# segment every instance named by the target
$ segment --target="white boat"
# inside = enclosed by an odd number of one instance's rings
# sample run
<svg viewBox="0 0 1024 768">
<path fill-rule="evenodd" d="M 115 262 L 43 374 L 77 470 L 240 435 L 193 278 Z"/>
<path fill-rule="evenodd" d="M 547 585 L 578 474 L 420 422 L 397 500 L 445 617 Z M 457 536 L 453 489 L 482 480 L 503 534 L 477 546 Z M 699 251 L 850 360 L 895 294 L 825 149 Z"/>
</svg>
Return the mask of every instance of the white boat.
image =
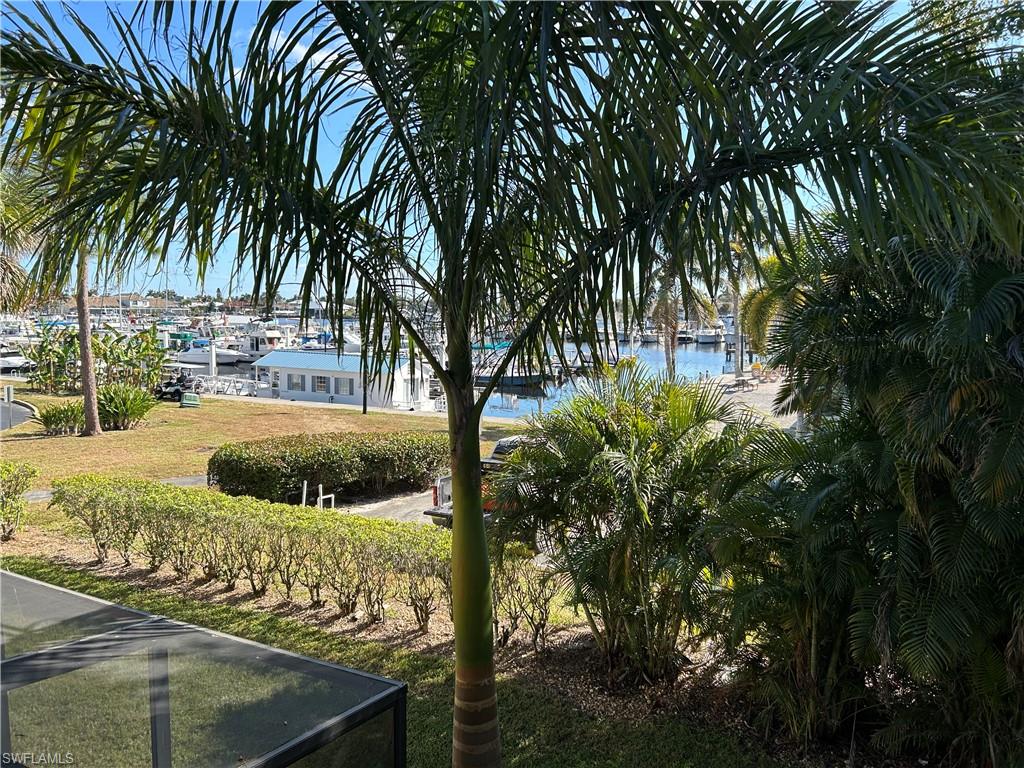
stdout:
<svg viewBox="0 0 1024 768">
<path fill-rule="evenodd" d="M 513 388 L 538 388 L 543 387 L 545 379 L 544 374 L 538 371 L 521 370 L 513 364 L 508 367 L 498 382 L 498 386 Z M 477 386 L 487 386 L 494 381 L 496 373 L 495 368 L 483 368 L 476 371 L 475 378 Z"/>
<path fill-rule="evenodd" d="M 192 342 L 190 346 L 176 355 L 177 362 L 201 364 L 208 364 L 210 359 L 210 341 L 199 339 Z M 231 365 L 246 361 L 248 357 L 247 353 L 237 350 L 216 346 L 216 361 L 218 365 Z"/>
<path fill-rule="evenodd" d="M 696 342 L 699 344 L 717 344 L 725 342 L 724 326 L 720 325 L 712 327 L 703 327 L 699 329 L 696 334 Z"/>
</svg>

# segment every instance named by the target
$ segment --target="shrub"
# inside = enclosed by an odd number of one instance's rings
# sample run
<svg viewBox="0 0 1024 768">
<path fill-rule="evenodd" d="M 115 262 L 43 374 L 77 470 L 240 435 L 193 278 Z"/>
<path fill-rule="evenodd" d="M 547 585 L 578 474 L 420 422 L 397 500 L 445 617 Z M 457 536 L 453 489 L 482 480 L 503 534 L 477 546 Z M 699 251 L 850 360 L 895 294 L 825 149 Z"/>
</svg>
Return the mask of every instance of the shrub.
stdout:
<svg viewBox="0 0 1024 768">
<path fill-rule="evenodd" d="M 297 501 L 301 496 L 303 481 L 307 481 L 311 497 L 315 500 L 317 485 L 323 485 L 324 492 L 346 496 L 395 490 L 425 488 L 449 463 L 448 439 L 444 433 L 396 432 L 363 434 L 341 433 L 285 436 L 223 445 L 211 457 L 208 464 L 208 483 L 231 495 L 248 495 L 272 501 Z"/>
<path fill-rule="evenodd" d="M 396 563 L 401 571 L 400 589 L 407 605 L 412 609 L 420 631 L 426 633 L 429 629 L 429 620 L 438 608 L 446 589 L 442 571 L 450 570 L 451 532 L 430 525 L 425 531 L 401 530 L 398 538 Z"/>
<path fill-rule="evenodd" d="M 17 462 L 0 461 L 0 540 L 5 541 L 11 539 L 20 525 L 21 519 L 27 504 L 23 496 L 38 473 L 36 469 L 28 464 Z"/>
<path fill-rule="evenodd" d="M 427 632 L 432 616 L 447 598 L 450 606 L 451 532 L 433 526 L 366 518 L 333 510 L 304 508 L 247 497 L 234 497 L 206 489 L 180 488 L 157 482 L 95 475 L 79 475 L 55 481 L 52 505 L 85 527 L 91 537 L 99 560 L 107 560 L 111 552 L 119 552 L 127 565 L 134 554 L 142 554 L 152 569 L 168 564 L 182 580 L 197 576 L 217 580 L 231 590 L 241 578 L 257 596 L 276 585 L 288 600 L 294 600 L 295 586 L 304 586 L 314 607 L 332 597 L 344 616 L 362 609 L 367 622 L 384 621 L 386 601 L 395 597 L 411 607 L 419 630 Z M 539 648 L 551 606 L 545 583 L 527 583 L 523 580 L 546 578 L 531 562 L 528 551 L 519 543 L 505 547 L 506 557 L 495 558 L 495 581 L 516 585 L 508 593 L 518 595 L 500 609 L 526 618 Z M 505 644 L 512 636 L 501 626 Z"/>
<path fill-rule="evenodd" d="M 40 424 L 47 435 L 53 436 L 78 434 L 84 427 L 84 409 L 82 401 L 75 401 L 63 402 L 46 406 L 39 410 L 38 414 L 32 417 L 32 420 Z"/>
<path fill-rule="evenodd" d="M 156 399 L 148 392 L 130 384 L 112 384 L 99 388 L 97 396 L 100 421 L 104 430 L 128 430 L 138 425 L 157 404 Z"/>
<path fill-rule="evenodd" d="M 498 527 L 506 540 L 547 532 L 553 545 L 552 562 L 571 587 L 574 600 L 582 610 L 610 670 L 646 680 L 672 679 L 678 668 L 680 638 L 703 622 L 709 585 L 708 554 L 694 543 L 712 502 L 709 491 L 728 477 L 738 462 L 738 449 L 752 432 L 752 425 L 714 390 L 650 375 L 633 363 L 624 363 L 581 385 L 575 398 L 536 418 L 525 440 L 489 484 L 499 510 Z M 515 579 L 498 574 L 495 580 L 496 610 L 504 610 L 508 633 L 522 620 L 524 599 L 515 594 L 527 577 Z M 539 643 L 548 620 L 542 611 L 533 615 Z"/>
</svg>

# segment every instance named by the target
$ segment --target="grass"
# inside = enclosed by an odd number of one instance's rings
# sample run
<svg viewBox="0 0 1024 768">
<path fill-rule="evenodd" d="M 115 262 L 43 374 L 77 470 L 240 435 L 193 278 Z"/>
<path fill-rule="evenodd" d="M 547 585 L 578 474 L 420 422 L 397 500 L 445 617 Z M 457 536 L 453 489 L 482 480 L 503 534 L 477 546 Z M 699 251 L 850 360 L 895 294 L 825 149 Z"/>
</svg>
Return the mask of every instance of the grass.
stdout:
<svg viewBox="0 0 1024 768">
<path fill-rule="evenodd" d="M 224 604 L 213 604 L 143 588 L 79 571 L 38 558 L 5 557 L 0 564 L 8 570 L 121 604 L 243 637 L 294 652 L 406 681 L 409 686 L 408 746 L 410 766 L 439 766 L 449 761 L 453 667 L 449 659 L 334 634 L 288 618 Z M 499 697 L 506 765 L 512 768 L 604 768 L 660 765 L 669 768 L 776 768 L 780 765 L 766 753 L 725 728 L 696 725 L 678 716 L 657 716 L 640 723 L 591 717 L 571 707 L 566 698 L 540 680 L 505 674 L 499 677 Z"/>
<path fill-rule="evenodd" d="M 45 436 L 37 423 L 27 422 L 3 433 L 3 455 L 6 460 L 26 461 L 40 470 L 32 488 L 49 488 L 55 478 L 82 472 L 114 473 L 149 479 L 160 479 L 205 474 L 209 456 L 224 442 L 288 434 L 342 431 L 361 432 L 411 430 L 446 431 L 447 420 L 435 416 L 396 412 L 371 412 L 365 415 L 356 410 L 301 407 L 272 401 L 242 401 L 205 398 L 199 408 L 181 408 L 170 402 L 158 404 L 140 428 L 126 432 L 108 432 L 92 438 Z M 483 450 L 488 452 L 496 439 L 516 431 L 513 424 L 494 422 L 485 425 Z M 19 387 L 17 396 L 40 406 L 70 398 L 34 394 Z"/>
</svg>

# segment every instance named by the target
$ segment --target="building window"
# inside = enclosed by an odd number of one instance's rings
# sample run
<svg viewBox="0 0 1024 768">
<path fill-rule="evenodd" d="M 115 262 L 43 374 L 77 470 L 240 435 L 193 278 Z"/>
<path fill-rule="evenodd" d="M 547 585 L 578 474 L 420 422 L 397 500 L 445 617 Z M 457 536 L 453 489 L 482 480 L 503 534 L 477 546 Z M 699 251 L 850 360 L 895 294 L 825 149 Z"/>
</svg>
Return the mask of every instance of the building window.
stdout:
<svg viewBox="0 0 1024 768">
<path fill-rule="evenodd" d="M 274 388 L 280 388 L 280 371 L 274 368 L 271 373 L 271 386 Z"/>
<path fill-rule="evenodd" d="M 346 378 L 338 377 L 334 379 L 335 393 L 337 395 L 345 395 L 352 396 L 354 393 L 354 380 L 351 378 Z"/>
<path fill-rule="evenodd" d="M 305 374 L 298 374 L 288 373 L 286 381 L 288 390 L 293 391 L 305 391 Z"/>
<path fill-rule="evenodd" d="M 312 378 L 312 391 L 316 393 L 329 393 L 330 389 L 330 382 L 329 377 L 320 375 L 314 375 Z"/>
</svg>

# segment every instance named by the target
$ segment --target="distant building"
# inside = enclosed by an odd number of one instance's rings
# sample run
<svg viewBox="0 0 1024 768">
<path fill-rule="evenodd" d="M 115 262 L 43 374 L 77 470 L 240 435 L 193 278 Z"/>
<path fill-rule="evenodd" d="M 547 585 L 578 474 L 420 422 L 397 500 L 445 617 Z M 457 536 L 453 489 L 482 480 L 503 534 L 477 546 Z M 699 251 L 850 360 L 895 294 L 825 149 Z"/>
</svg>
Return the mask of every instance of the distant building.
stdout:
<svg viewBox="0 0 1024 768">
<path fill-rule="evenodd" d="M 298 350 L 282 349 L 273 351 L 254 362 L 258 379 L 263 370 L 268 372 L 271 396 L 279 399 L 313 401 L 359 405 L 363 404 L 363 390 L 359 356 L 350 354 L 339 355 L 333 351 Z M 408 359 L 400 358 L 393 376 L 391 392 L 387 391 L 386 376 L 370 381 L 367 390 L 367 405 L 374 407 L 394 407 L 419 410 L 429 407 L 429 370 L 418 362 L 414 368 Z"/>
</svg>

